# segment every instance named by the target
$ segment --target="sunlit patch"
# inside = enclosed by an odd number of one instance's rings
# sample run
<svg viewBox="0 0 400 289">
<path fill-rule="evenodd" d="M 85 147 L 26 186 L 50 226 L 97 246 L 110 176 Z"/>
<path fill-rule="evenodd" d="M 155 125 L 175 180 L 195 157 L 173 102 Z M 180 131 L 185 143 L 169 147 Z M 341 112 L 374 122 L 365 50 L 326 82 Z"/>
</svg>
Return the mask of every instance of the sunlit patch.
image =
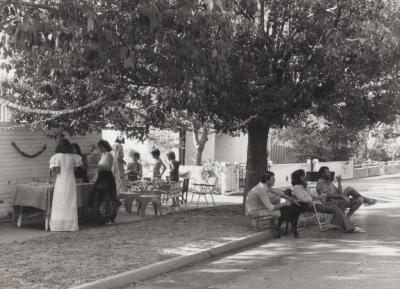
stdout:
<svg viewBox="0 0 400 289">
<path fill-rule="evenodd" d="M 342 253 L 354 253 L 367 255 L 374 256 L 392 256 L 390 257 L 400 256 L 400 249 L 384 246 L 362 246 L 358 248 L 347 248 L 334 250 L 333 252 Z"/>
<path fill-rule="evenodd" d="M 207 268 L 203 269 L 197 270 L 198 272 L 207 273 L 234 273 L 247 271 L 244 269 L 220 269 L 210 268 Z"/>
</svg>

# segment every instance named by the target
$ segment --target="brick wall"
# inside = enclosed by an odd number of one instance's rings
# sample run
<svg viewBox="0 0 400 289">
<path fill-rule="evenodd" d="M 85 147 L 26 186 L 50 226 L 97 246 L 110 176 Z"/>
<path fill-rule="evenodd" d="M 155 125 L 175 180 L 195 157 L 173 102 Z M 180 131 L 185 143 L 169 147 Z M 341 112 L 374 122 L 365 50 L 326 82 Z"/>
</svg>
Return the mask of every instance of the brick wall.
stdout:
<svg viewBox="0 0 400 289">
<path fill-rule="evenodd" d="M 56 140 L 47 138 L 46 134 L 37 132 L 32 132 L 26 129 L 3 130 L 6 124 L 0 124 L 0 218 L 5 217 L 10 215 L 12 211 L 12 202 L 16 184 L 33 181 L 33 179 L 47 180 L 49 175 L 49 159 L 55 152 Z M 100 133 L 91 135 L 68 138 L 74 142 L 78 143 L 84 153 L 90 152 L 92 147 L 101 137 Z M 48 148 L 40 155 L 34 158 L 23 157 L 10 143 L 15 142 L 20 149 L 29 154 L 37 153 L 45 144 Z M 89 174 L 92 178 L 99 158 L 99 154 L 96 149 L 88 158 L 91 168 Z"/>
</svg>

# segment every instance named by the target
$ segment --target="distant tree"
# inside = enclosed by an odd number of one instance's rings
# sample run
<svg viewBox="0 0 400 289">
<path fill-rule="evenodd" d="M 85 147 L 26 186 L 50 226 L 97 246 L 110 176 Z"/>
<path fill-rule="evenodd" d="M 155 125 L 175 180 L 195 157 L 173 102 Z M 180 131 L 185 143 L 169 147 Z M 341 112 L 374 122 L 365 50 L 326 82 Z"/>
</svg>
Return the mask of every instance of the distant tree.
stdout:
<svg viewBox="0 0 400 289">
<path fill-rule="evenodd" d="M 359 131 L 345 127 L 339 123 L 333 123 L 328 121 L 322 117 L 317 117 L 311 114 L 306 113 L 291 121 L 283 129 L 273 130 L 274 137 L 280 142 L 288 144 L 294 148 L 293 154 L 298 161 L 304 162 L 308 159 L 317 159 L 321 161 L 339 161 L 348 160 L 356 153 L 361 141 Z"/>
</svg>

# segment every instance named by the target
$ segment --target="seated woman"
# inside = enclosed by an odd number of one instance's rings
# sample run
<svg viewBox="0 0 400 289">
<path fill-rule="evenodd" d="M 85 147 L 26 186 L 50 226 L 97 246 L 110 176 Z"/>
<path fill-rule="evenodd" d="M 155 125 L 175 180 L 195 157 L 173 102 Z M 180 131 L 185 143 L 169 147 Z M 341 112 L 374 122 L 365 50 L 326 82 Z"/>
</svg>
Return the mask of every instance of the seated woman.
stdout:
<svg viewBox="0 0 400 289">
<path fill-rule="evenodd" d="M 317 212 L 332 214 L 337 223 L 341 229 L 345 232 L 362 232 L 363 230 L 357 227 L 355 228 L 348 218 L 347 218 L 339 207 L 333 204 L 324 204 L 323 201 L 326 196 L 322 195 L 318 197 L 312 197 L 310 192 L 309 192 L 305 178 L 305 170 L 296 170 L 291 176 L 293 188 L 292 194 L 296 197 L 302 212 L 313 211 L 313 200 Z"/>
<path fill-rule="evenodd" d="M 85 183 L 89 183 L 88 173 L 87 172 L 89 168 L 89 165 L 88 161 L 86 157 L 82 152 L 80 147 L 77 143 L 73 143 L 72 146 L 73 153 L 78 155 L 82 158 L 83 166 L 75 168 L 75 178 L 78 180 L 80 180 Z"/>
<path fill-rule="evenodd" d="M 89 202 L 89 207 L 88 211 L 89 215 L 89 221 L 96 224 L 102 225 L 111 223 L 115 220 L 120 203 L 117 198 L 117 192 L 115 178 L 111 170 L 113 166 L 114 160 L 111 152 L 112 148 L 108 142 L 104 140 L 100 140 L 98 143 L 98 148 L 102 154 L 98 166 L 98 177 L 95 183 L 93 192 Z"/>
</svg>

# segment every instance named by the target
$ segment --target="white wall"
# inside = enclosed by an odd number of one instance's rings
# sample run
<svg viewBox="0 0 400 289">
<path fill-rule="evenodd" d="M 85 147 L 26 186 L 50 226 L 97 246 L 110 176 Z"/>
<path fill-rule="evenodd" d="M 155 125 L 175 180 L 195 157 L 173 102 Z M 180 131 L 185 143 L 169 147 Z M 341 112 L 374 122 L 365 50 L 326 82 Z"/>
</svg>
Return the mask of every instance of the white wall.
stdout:
<svg viewBox="0 0 400 289">
<path fill-rule="evenodd" d="M 330 171 L 334 171 L 335 172 L 335 176 L 341 175 L 343 179 L 346 179 L 353 178 L 354 174 L 354 170 L 353 161 L 351 160 L 352 161 L 338 162 L 326 162 L 318 163 L 316 170 L 318 170 L 321 166 L 325 166 L 329 167 Z"/>
<path fill-rule="evenodd" d="M 276 186 L 290 186 L 291 184 L 291 175 L 295 170 L 302 169 L 306 171 L 310 171 L 310 166 L 306 163 L 299 163 L 297 164 L 273 164 L 270 169 L 275 175 L 276 182 Z"/>
<path fill-rule="evenodd" d="M 224 134 L 222 135 L 217 135 L 215 139 L 215 160 L 219 162 L 227 162 L 231 163 L 233 162 L 246 163 L 247 159 L 247 153 L 248 139 L 247 135 L 242 134 L 237 137 L 232 137 L 228 135 Z"/>
</svg>

